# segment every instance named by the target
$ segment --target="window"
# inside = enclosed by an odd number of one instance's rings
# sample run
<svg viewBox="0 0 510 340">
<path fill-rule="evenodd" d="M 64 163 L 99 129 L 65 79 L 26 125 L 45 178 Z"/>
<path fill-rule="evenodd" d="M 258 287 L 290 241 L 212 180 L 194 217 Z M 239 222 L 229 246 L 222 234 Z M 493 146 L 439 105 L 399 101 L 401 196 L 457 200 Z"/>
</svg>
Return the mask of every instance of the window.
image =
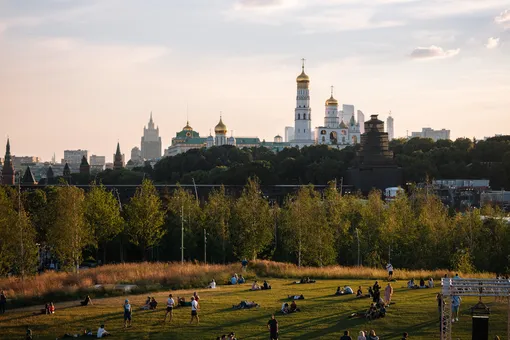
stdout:
<svg viewBox="0 0 510 340">
<path fill-rule="evenodd" d="M 298 121 L 300 118 L 300 114 L 298 114 L 298 119 L 297 117 Z"/>
<path fill-rule="evenodd" d="M 306 114 L 303 114 L 303 119 L 306 120 Z"/>
</svg>

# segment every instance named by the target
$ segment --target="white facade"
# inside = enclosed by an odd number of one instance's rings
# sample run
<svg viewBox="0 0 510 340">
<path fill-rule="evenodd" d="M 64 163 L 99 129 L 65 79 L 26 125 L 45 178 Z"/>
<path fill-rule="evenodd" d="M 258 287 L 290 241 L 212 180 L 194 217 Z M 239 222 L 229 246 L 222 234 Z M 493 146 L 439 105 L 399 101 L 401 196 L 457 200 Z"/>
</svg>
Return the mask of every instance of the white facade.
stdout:
<svg viewBox="0 0 510 340">
<path fill-rule="evenodd" d="M 77 165 L 81 164 L 81 161 L 84 155 L 87 160 L 88 158 L 88 151 L 79 149 L 80 150 L 64 150 L 64 157 L 62 160 L 62 164 L 68 163 L 70 165 Z"/>
<path fill-rule="evenodd" d="M 412 132 L 411 137 L 412 138 L 418 137 L 421 138 L 429 138 L 435 141 L 440 140 L 449 140 L 450 138 L 450 130 L 443 129 L 439 130 L 434 130 L 431 128 L 422 128 L 422 132 Z"/>
<path fill-rule="evenodd" d="M 331 96 L 325 103 L 325 110 L 324 125 L 316 128 L 315 135 L 315 144 L 332 146 L 341 149 L 349 145 L 353 145 L 360 142 L 360 131 L 359 124 L 355 122 L 354 113 L 354 107 L 351 105 L 344 105 L 344 110 L 347 106 L 349 121 L 345 122 L 340 116 L 340 112 L 338 110 L 338 101 L 333 96 L 333 90 Z"/>
<path fill-rule="evenodd" d="M 388 135 L 388 139 L 390 142 L 393 138 L 394 140 L 394 120 L 390 112 L 390 114 L 387 119 L 386 126 L 387 131 Z"/>
<path fill-rule="evenodd" d="M 130 159 L 133 163 L 138 164 L 142 163 L 143 161 L 141 150 L 137 147 L 133 147 L 131 151 L 131 155 Z"/>
<path fill-rule="evenodd" d="M 310 81 L 304 70 L 304 62 L 303 60 L 302 73 L 297 78 L 297 90 L 295 114 L 294 138 L 290 142 L 292 146 L 296 146 L 300 148 L 314 144 L 313 133 L 311 126 L 311 115 L 310 100 L 309 85 Z"/>
<path fill-rule="evenodd" d="M 285 142 L 289 142 L 294 139 L 294 127 L 287 126 L 286 128 L 285 126 Z"/>
</svg>

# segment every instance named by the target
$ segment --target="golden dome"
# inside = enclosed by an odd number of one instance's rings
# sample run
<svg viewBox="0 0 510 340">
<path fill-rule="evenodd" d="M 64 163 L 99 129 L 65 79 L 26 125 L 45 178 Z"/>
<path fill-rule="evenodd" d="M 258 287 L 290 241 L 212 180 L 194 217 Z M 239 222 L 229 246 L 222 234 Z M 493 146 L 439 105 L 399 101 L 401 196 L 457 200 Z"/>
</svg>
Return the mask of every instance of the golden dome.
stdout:
<svg viewBox="0 0 510 340">
<path fill-rule="evenodd" d="M 304 72 L 304 68 L 303 67 L 302 73 L 296 78 L 297 83 L 309 83 L 310 81 L 310 79 L 308 75 Z"/>
<path fill-rule="evenodd" d="M 183 131 L 193 131 L 192 127 L 189 125 L 189 121 L 188 120 L 186 125 L 183 129 Z"/>
<path fill-rule="evenodd" d="M 218 134 L 225 134 L 227 133 L 227 129 L 226 125 L 222 122 L 222 118 L 220 116 L 220 120 L 219 122 L 216 126 L 215 129 L 215 133 Z"/>
<path fill-rule="evenodd" d="M 326 99 L 325 105 L 327 106 L 331 106 L 329 105 L 337 106 L 338 104 L 338 102 L 333 96 L 332 94 L 331 96 L 327 101 Z"/>
</svg>

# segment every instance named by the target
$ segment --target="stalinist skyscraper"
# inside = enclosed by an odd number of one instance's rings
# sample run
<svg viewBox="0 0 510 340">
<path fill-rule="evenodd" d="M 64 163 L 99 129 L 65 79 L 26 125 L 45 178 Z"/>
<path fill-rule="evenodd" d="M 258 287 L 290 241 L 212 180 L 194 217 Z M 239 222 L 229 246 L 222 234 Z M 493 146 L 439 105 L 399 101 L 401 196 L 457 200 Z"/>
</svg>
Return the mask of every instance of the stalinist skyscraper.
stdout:
<svg viewBox="0 0 510 340">
<path fill-rule="evenodd" d="M 311 119 L 310 96 L 309 91 L 310 77 L 305 73 L 304 66 L 305 58 L 302 61 L 302 73 L 296 78 L 297 86 L 297 92 L 295 114 L 295 120 L 294 139 L 290 141 L 291 146 L 297 146 L 300 148 L 305 146 L 314 145 L 313 131 L 311 125 Z"/>
<path fill-rule="evenodd" d="M 162 145 L 161 138 L 159 135 L 159 127 L 155 128 L 152 116 L 152 111 L 150 115 L 150 120 L 146 129 L 144 126 L 144 134 L 141 140 L 141 155 L 144 160 L 161 158 L 162 152 Z"/>
</svg>

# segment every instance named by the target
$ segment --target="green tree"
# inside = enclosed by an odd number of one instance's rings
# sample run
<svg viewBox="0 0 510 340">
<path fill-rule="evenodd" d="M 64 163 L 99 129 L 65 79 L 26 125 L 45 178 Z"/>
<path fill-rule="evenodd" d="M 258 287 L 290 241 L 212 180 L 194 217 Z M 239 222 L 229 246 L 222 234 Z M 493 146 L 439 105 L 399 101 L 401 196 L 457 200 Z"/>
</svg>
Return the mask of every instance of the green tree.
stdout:
<svg viewBox="0 0 510 340">
<path fill-rule="evenodd" d="M 167 205 L 169 222 L 169 235 L 174 257 L 181 258 L 180 246 L 181 242 L 181 238 L 183 238 L 184 248 L 184 257 L 190 260 L 197 259 L 203 259 L 199 250 L 203 248 L 203 234 L 202 211 L 199 202 L 194 194 L 180 186 L 172 193 Z"/>
<path fill-rule="evenodd" d="M 262 196 L 258 180 L 250 178 L 244 188 L 241 196 L 236 201 L 232 213 L 231 239 L 233 246 L 234 255 L 240 258 L 245 257 L 255 259 L 269 246 L 273 238 L 273 219 L 268 202 Z"/>
<path fill-rule="evenodd" d="M 96 249 L 96 260 L 98 259 L 97 254 L 100 244 L 103 248 L 103 263 L 106 263 L 106 249 L 107 243 L 120 233 L 123 228 L 123 220 L 120 213 L 120 206 L 118 201 L 111 191 L 107 191 L 103 185 L 93 185 L 91 190 L 86 195 L 84 205 L 85 203 L 85 220 L 88 227 L 92 232 L 94 242 L 94 246 Z"/>
<path fill-rule="evenodd" d="M 208 240 L 216 240 L 221 246 L 221 258 L 223 263 L 226 263 L 227 251 L 230 247 L 229 241 L 231 210 L 232 201 L 229 197 L 225 195 L 225 189 L 223 185 L 217 190 L 213 190 L 209 197 L 204 207 L 205 225 L 210 236 Z"/>
<path fill-rule="evenodd" d="M 140 187 L 138 187 L 135 194 L 131 199 L 126 208 L 127 234 L 131 242 L 135 245 L 141 248 L 143 260 L 147 260 L 147 250 L 152 247 L 158 244 L 161 239 L 166 232 L 163 227 L 164 223 L 164 213 L 162 209 L 162 203 L 160 198 L 156 189 L 150 180 L 145 179 Z"/>
<path fill-rule="evenodd" d="M 48 242 L 52 250 L 57 256 L 63 268 L 71 268 L 77 271 L 82 260 L 82 256 L 83 248 L 92 243 L 92 238 L 91 231 L 87 226 L 84 216 L 84 204 L 85 196 L 82 189 L 72 186 L 57 187 L 54 197 L 50 203 L 49 208 L 55 219 L 51 224 L 48 231 Z"/>
</svg>

